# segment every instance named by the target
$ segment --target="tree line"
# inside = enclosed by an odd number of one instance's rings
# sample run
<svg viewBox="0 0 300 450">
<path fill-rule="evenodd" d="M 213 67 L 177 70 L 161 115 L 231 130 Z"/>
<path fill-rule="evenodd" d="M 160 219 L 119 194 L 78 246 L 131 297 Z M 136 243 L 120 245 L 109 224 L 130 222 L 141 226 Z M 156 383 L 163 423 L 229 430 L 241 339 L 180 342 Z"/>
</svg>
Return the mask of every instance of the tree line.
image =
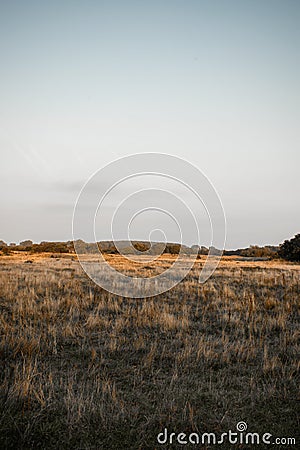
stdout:
<svg viewBox="0 0 300 450">
<path fill-rule="evenodd" d="M 289 261 L 300 262 L 300 234 L 296 234 L 293 238 L 286 240 L 278 246 L 272 246 L 268 245 L 262 247 L 255 245 L 245 248 L 234 250 L 224 250 L 223 252 L 213 247 L 208 248 L 203 246 L 195 245 L 191 247 L 175 243 L 152 243 L 145 241 L 132 241 L 130 246 L 128 241 L 120 241 L 117 247 L 113 241 L 105 241 L 94 243 L 89 243 L 82 240 L 59 242 L 53 242 L 43 241 L 39 244 L 29 240 L 24 240 L 18 244 L 12 243 L 8 244 L 0 239 L 0 251 L 2 255 L 8 255 L 15 251 L 24 251 L 32 253 L 76 253 L 92 253 L 96 253 L 100 250 L 102 253 L 119 254 L 118 248 L 121 249 L 122 254 L 128 254 L 146 252 L 153 254 L 163 253 L 174 254 L 181 252 L 185 254 L 198 254 L 198 256 L 210 254 L 230 256 L 234 255 L 244 257 L 265 258 L 270 259 L 281 258 Z"/>
</svg>

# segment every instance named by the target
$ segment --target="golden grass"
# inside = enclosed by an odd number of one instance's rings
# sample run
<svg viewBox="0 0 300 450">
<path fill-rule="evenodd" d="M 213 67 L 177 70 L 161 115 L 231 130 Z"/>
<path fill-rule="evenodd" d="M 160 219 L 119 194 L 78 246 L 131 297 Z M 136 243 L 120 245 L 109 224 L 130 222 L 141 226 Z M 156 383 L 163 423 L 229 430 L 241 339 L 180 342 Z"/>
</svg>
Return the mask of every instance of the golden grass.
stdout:
<svg viewBox="0 0 300 450">
<path fill-rule="evenodd" d="M 156 436 L 165 426 L 174 431 L 226 431 L 234 428 L 238 420 L 244 420 L 257 432 L 269 432 L 277 436 L 295 436 L 299 424 L 296 411 L 299 339 L 299 282 L 300 266 L 277 261 L 239 262 L 232 257 L 223 258 L 214 276 L 201 286 L 197 283 L 198 269 L 205 259 L 198 260 L 189 275 L 175 288 L 157 297 L 139 300 L 115 296 L 104 291 L 88 279 L 74 256 L 27 255 L 23 253 L 0 257 L 0 327 L 1 401 L 0 448 L 47 448 L 144 449 L 157 447 Z M 108 260 L 120 271 L 152 275 L 169 266 L 177 256 L 162 255 L 157 268 L 153 263 L 146 262 L 146 269 L 119 256 L 107 255 Z"/>
</svg>

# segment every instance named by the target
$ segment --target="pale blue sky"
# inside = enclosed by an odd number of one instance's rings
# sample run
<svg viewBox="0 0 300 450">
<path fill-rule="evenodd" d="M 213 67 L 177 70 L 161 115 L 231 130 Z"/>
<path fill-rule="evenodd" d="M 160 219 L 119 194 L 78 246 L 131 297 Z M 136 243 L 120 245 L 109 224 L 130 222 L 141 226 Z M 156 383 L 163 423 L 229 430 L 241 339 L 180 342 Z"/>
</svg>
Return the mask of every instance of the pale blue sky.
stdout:
<svg viewBox="0 0 300 450">
<path fill-rule="evenodd" d="M 168 153 L 182 157 L 197 165 L 213 182 L 222 199 L 226 214 L 228 226 L 226 248 L 233 248 L 255 244 L 276 244 L 300 231 L 299 193 L 300 189 L 299 162 L 299 39 L 300 4 L 298 0 L 182 1 L 16 1 L 0 2 L 0 86 L 1 216 L 0 239 L 17 242 L 29 238 L 36 240 L 66 240 L 71 238 L 71 220 L 73 207 L 80 185 L 98 168 L 116 158 L 133 153 L 151 151 Z"/>
</svg>

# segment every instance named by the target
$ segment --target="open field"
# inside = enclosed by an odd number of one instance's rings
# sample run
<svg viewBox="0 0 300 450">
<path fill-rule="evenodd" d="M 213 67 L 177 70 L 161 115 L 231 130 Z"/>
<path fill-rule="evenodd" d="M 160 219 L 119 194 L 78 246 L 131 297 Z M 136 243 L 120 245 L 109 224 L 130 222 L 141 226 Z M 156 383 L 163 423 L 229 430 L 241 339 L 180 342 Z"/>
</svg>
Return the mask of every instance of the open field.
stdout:
<svg viewBox="0 0 300 450">
<path fill-rule="evenodd" d="M 172 432 L 214 432 L 219 434 L 235 428 L 239 421 L 247 422 L 249 431 L 281 437 L 297 437 L 299 426 L 297 399 L 299 392 L 299 325 L 300 265 L 271 261 L 237 261 L 233 258 L 224 258 L 213 277 L 203 285 L 197 284 L 198 266 L 204 263 L 199 259 L 187 278 L 172 290 L 154 298 L 136 300 L 115 296 L 104 291 L 89 280 L 73 255 L 31 255 L 22 253 L 0 257 L 0 364 L 1 390 L 0 449 L 119 449 L 189 448 L 181 445 L 163 446 L 157 443 L 156 437 L 165 427 Z M 127 273 L 138 272 L 151 276 L 156 269 L 148 264 L 140 269 L 115 255 L 106 257 Z M 160 266 L 165 268 L 174 261 L 174 256 L 162 255 Z M 258 448 L 242 444 L 234 448 Z M 235 446 L 223 444 L 220 448 L 229 449 Z M 208 444 L 200 448 L 213 448 Z M 284 445 L 275 448 L 289 448 Z"/>
</svg>

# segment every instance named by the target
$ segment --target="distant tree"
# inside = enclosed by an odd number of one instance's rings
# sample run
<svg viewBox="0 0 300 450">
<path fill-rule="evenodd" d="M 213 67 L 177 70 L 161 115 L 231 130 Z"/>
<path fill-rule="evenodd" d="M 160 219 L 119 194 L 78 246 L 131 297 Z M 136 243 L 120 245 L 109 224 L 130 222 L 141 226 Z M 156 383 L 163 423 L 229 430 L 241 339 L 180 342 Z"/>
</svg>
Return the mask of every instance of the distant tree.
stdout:
<svg viewBox="0 0 300 450">
<path fill-rule="evenodd" d="M 76 252 L 81 254 L 88 253 L 88 244 L 84 241 L 80 239 L 77 240 L 73 242 L 73 247 Z"/>
<path fill-rule="evenodd" d="M 30 240 L 23 240 L 25 241 L 21 241 L 19 245 L 23 247 L 31 247 L 33 244 L 34 243 Z"/>
<path fill-rule="evenodd" d="M 215 246 L 211 246 L 210 245 L 209 250 L 210 255 L 219 256 L 221 256 L 223 252 L 221 251 L 223 250 L 220 250 L 214 247 Z"/>
<path fill-rule="evenodd" d="M 75 251 L 74 242 L 72 241 L 68 241 L 66 242 L 67 248 L 68 248 L 70 253 L 74 253 Z"/>
<path fill-rule="evenodd" d="M 179 244 L 168 243 L 165 248 L 165 249 L 164 253 L 175 254 L 179 254 L 179 253 L 181 249 L 181 245 Z"/>
<path fill-rule="evenodd" d="M 207 255 L 209 251 L 209 249 L 204 246 L 196 245 L 192 245 L 191 249 L 192 253 L 197 254 L 199 255 L 197 256 L 203 255 Z"/>
<path fill-rule="evenodd" d="M 119 252 L 117 248 L 113 242 L 109 242 L 101 243 L 103 242 L 98 242 L 97 245 L 97 249 L 96 254 L 99 250 L 101 253 L 108 254 L 119 254 Z M 89 251 L 86 253 L 93 253 L 93 249 L 92 248 L 93 244 L 87 244 Z M 76 250 L 77 252 L 77 247 Z"/>
<path fill-rule="evenodd" d="M 149 250 L 151 246 L 151 244 L 150 243 L 138 242 L 134 242 L 133 245 L 134 249 L 135 249 L 139 252 L 145 252 Z"/>
<path fill-rule="evenodd" d="M 224 255 L 228 256 L 237 255 L 244 257 L 264 258 L 273 259 L 278 258 L 278 254 L 279 246 L 275 246 L 267 245 L 268 246 L 261 247 L 254 245 L 249 246 L 251 247 L 245 248 L 241 248 L 234 250 L 226 250 L 224 251 Z"/>
<path fill-rule="evenodd" d="M 283 244 L 280 245 L 279 254 L 282 258 L 287 260 L 292 261 L 300 262 L 300 234 L 298 234 L 290 240 L 285 240 Z"/>
<path fill-rule="evenodd" d="M 33 244 L 30 250 L 34 253 L 48 252 L 51 253 L 69 253 L 69 249 L 66 243 L 62 242 L 48 242 L 44 241 L 39 244 Z"/>
<path fill-rule="evenodd" d="M 0 250 L 5 247 L 7 247 L 6 241 L 5 243 L 3 240 L 0 240 Z"/>
</svg>

